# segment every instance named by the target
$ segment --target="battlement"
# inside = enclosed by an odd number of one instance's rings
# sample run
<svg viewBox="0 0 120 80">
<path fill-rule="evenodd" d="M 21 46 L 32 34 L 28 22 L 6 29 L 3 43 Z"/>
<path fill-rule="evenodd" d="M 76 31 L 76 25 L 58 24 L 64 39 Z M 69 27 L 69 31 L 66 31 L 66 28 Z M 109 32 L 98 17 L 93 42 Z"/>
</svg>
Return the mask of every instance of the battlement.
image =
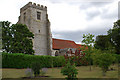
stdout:
<svg viewBox="0 0 120 80">
<path fill-rule="evenodd" d="M 42 5 L 30 2 L 24 6 L 20 9 L 20 12 L 25 11 L 23 10 L 27 10 L 25 9 L 32 7 L 30 8 L 35 8 L 40 10 L 44 10 L 47 11 L 47 7 Z"/>
</svg>

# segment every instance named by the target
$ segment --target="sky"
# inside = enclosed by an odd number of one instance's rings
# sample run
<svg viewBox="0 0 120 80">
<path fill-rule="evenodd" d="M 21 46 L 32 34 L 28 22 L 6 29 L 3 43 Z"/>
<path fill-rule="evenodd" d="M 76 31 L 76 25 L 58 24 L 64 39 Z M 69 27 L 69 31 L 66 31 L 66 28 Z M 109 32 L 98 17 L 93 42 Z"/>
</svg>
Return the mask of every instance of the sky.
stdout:
<svg viewBox="0 0 120 80">
<path fill-rule="evenodd" d="M 51 27 L 52 35 L 53 38 L 69 40 L 75 41 L 76 43 L 81 44 L 83 34 L 87 34 L 89 33 L 95 35 L 95 36 L 100 35 L 106 35 L 108 30 L 113 27 L 113 23 L 118 20 L 118 0 L 0 0 L 0 21 L 8 21 L 14 24 L 18 21 L 18 17 L 20 14 L 20 8 L 22 7 L 29 2 L 34 2 L 34 3 L 42 5 L 47 6 L 48 12 L 48 17 L 51 23 Z"/>
</svg>

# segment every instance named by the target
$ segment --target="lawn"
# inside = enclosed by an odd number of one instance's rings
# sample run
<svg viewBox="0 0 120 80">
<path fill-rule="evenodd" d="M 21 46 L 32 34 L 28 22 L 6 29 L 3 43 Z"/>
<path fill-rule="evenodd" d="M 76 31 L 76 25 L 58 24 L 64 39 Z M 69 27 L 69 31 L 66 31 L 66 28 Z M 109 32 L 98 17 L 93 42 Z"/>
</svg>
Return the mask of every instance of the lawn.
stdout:
<svg viewBox="0 0 120 80">
<path fill-rule="evenodd" d="M 112 66 L 114 65 L 110 66 L 113 67 L 114 67 L 115 70 L 113 71 L 108 71 L 105 77 L 103 75 L 102 77 L 102 72 L 100 68 L 98 67 L 92 66 L 92 71 L 89 70 L 89 66 L 83 66 L 77 67 L 78 71 L 78 73 L 77 77 L 80 78 L 117 78 L 118 77 L 118 73 L 117 69 L 118 69 L 117 65 Z M 25 69 L 9 69 L 7 68 L 5 69 L 6 68 L 2 69 L 2 78 L 17 78 L 26 77 L 25 71 L 27 70 Z M 48 69 L 45 75 L 48 76 L 50 76 L 50 78 L 64 78 L 67 76 L 64 76 L 60 73 L 61 69 L 62 68 L 48 68 Z"/>
</svg>

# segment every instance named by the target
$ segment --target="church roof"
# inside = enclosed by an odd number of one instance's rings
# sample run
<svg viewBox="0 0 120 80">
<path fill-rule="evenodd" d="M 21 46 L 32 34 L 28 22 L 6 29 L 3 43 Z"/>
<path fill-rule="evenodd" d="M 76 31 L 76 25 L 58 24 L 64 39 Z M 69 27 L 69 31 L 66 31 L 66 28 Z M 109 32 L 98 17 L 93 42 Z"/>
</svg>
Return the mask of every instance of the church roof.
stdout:
<svg viewBox="0 0 120 80">
<path fill-rule="evenodd" d="M 69 40 L 58 39 L 52 38 L 52 43 L 53 49 L 59 49 L 70 48 L 74 48 L 81 49 L 79 48 L 83 45 L 77 44 L 73 41 Z"/>
</svg>

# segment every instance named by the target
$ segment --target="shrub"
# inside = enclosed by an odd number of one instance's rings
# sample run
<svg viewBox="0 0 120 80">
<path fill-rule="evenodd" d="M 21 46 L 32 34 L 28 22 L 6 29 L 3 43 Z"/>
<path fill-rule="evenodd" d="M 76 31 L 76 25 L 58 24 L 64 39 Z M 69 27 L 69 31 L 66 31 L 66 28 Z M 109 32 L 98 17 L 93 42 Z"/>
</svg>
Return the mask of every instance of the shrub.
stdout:
<svg viewBox="0 0 120 80">
<path fill-rule="evenodd" d="M 75 67 L 75 65 L 71 65 L 71 64 L 68 60 L 68 63 L 61 69 L 61 73 L 64 75 L 67 75 L 67 79 L 69 80 L 73 80 L 74 77 L 74 80 L 76 79 L 76 75 L 78 74 L 77 70 L 78 71 Z"/>
<path fill-rule="evenodd" d="M 31 66 L 32 69 L 34 73 L 35 77 L 39 75 L 40 73 L 40 71 L 42 68 L 41 64 L 38 62 L 33 62 Z"/>
<path fill-rule="evenodd" d="M 61 66 L 65 65 L 65 60 L 64 56 L 55 56 L 55 57 L 47 55 L 45 56 L 35 55 L 31 55 L 20 53 L 11 53 L 13 54 L 9 53 L 2 53 L 2 67 L 5 68 L 31 68 L 31 64 L 35 62 L 39 62 L 40 63 L 42 67 L 50 68 L 51 67 L 63 67 Z M 76 63 L 77 66 L 79 63 Z M 83 65 L 85 64 L 80 64 Z"/>
<path fill-rule="evenodd" d="M 55 56 L 57 57 L 53 57 L 53 67 L 60 67 L 64 65 L 65 64 L 65 60 L 64 56 Z"/>
<path fill-rule="evenodd" d="M 45 56 L 35 55 L 31 55 L 19 53 L 11 53 L 13 54 L 7 53 L 2 53 L 2 67 L 5 68 L 29 68 L 27 67 L 31 68 L 31 64 L 35 62 L 39 62 L 42 67 L 44 67 L 49 68 L 53 66 L 54 67 L 61 67 L 63 64 L 64 66 L 65 60 L 63 56 L 59 56 L 55 57 L 47 55 Z"/>
<path fill-rule="evenodd" d="M 114 55 L 113 57 L 112 54 L 102 53 L 104 54 L 101 54 L 96 58 L 98 62 L 98 66 L 102 69 L 103 73 L 103 76 L 105 76 L 105 74 L 107 71 L 109 67 L 113 62 L 115 59 Z"/>
</svg>

